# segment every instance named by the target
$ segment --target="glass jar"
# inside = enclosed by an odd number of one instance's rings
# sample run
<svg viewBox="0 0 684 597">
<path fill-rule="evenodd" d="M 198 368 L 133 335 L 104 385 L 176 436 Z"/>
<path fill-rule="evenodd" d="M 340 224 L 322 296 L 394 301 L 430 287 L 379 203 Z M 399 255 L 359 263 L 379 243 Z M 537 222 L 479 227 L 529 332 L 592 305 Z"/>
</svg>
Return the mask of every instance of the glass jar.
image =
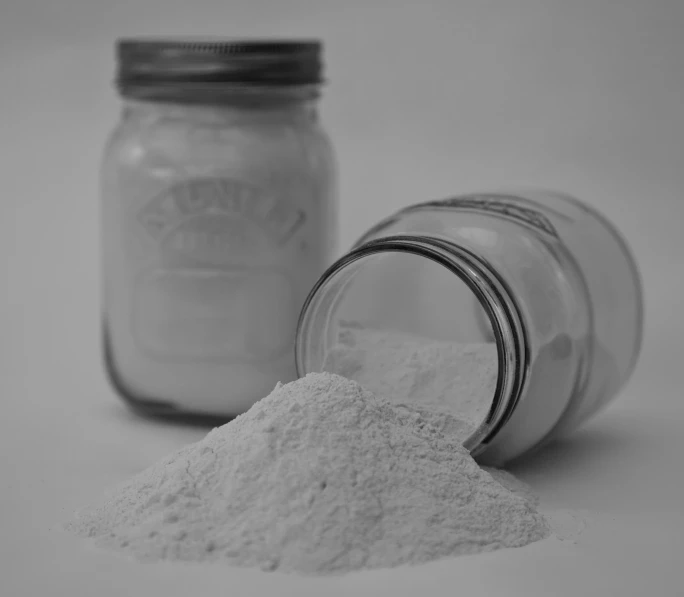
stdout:
<svg viewBox="0 0 684 597">
<path fill-rule="evenodd" d="M 640 350 L 643 321 L 642 288 L 636 264 L 619 232 L 599 212 L 575 199 L 559 193 L 536 191 L 522 194 L 491 193 L 466 195 L 407 207 L 376 225 L 324 274 L 310 293 L 301 314 L 296 343 L 298 374 L 331 369 L 326 360 L 345 335 L 363 329 L 389 330 L 441 342 L 478 346 L 492 345 L 494 380 L 481 416 L 463 444 L 484 463 L 502 464 L 582 424 L 616 395 L 633 371 Z M 388 379 L 405 380 L 386 361 L 378 360 L 384 368 L 368 389 L 387 392 Z M 470 404 L 457 402 L 469 371 L 455 372 L 452 412 L 459 416 Z M 390 343 L 379 342 L 372 351 L 389 350 Z"/>
<path fill-rule="evenodd" d="M 239 42 L 129 39 L 118 41 L 118 87 L 123 100 L 122 119 L 107 143 L 102 169 L 103 316 L 105 361 L 109 376 L 118 393 L 134 408 L 156 414 L 238 415 L 271 391 L 278 381 L 286 382 L 296 377 L 293 347 L 298 314 L 310 288 L 332 260 L 336 228 L 334 158 L 329 141 L 317 118 L 317 103 L 321 82 L 320 43 L 313 41 L 257 41 Z"/>
</svg>

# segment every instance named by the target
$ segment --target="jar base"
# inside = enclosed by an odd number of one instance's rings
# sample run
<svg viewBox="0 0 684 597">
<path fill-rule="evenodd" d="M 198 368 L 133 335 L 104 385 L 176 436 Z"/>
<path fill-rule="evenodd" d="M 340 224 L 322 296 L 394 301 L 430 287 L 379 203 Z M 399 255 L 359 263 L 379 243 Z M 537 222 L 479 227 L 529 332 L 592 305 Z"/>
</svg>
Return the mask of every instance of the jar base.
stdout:
<svg viewBox="0 0 684 597">
<path fill-rule="evenodd" d="M 219 415 L 204 413 L 195 413 L 188 411 L 171 401 L 141 395 L 131 389 L 117 369 L 108 330 L 105 323 L 102 336 L 103 340 L 102 352 L 105 371 L 110 384 L 131 411 L 144 418 L 212 428 L 221 426 L 229 422 L 240 414 L 230 415 Z"/>
</svg>

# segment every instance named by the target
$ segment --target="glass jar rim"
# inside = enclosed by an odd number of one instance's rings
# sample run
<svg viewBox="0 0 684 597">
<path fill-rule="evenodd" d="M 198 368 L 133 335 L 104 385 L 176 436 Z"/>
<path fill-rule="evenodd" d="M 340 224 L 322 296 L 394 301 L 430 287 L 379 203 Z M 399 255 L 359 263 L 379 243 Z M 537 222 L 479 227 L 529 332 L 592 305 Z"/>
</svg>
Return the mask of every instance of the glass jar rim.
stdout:
<svg viewBox="0 0 684 597">
<path fill-rule="evenodd" d="M 483 308 L 491 324 L 497 349 L 498 371 L 496 388 L 490 409 L 482 422 L 464 442 L 464 446 L 475 456 L 482 453 L 511 417 L 526 385 L 530 364 L 530 349 L 522 313 L 507 284 L 487 261 L 469 249 L 452 241 L 430 235 L 392 235 L 369 241 L 358 246 L 339 259 L 321 276 L 308 295 L 301 310 L 297 328 L 295 344 L 295 360 L 298 377 L 308 373 L 306 364 L 312 333 L 321 314 L 320 309 L 324 294 L 330 283 L 351 265 L 367 258 L 383 253 L 408 253 L 431 260 L 460 278 L 476 297 Z M 333 303 L 328 302 L 327 315 L 331 312 Z"/>
</svg>

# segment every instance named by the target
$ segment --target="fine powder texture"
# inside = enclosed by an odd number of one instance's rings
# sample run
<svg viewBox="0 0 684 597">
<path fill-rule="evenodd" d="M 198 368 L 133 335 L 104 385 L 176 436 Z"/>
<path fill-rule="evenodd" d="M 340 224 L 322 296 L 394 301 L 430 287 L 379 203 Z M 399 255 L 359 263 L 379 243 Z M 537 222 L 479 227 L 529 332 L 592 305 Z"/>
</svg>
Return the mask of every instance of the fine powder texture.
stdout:
<svg viewBox="0 0 684 597">
<path fill-rule="evenodd" d="M 461 439 L 466 439 L 486 417 L 494 396 L 498 377 L 498 358 L 496 345 L 492 343 L 471 343 L 465 344 L 442 342 L 420 336 L 392 331 L 373 329 L 354 322 L 341 322 L 336 345 L 327 352 L 323 369 L 356 381 L 368 390 L 397 404 L 419 410 L 430 423 L 446 433 L 455 434 Z"/>
<path fill-rule="evenodd" d="M 244 414 L 146 470 L 115 491 L 103 505 L 82 514 L 70 527 L 78 534 L 93 538 L 102 546 L 116 548 L 139 558 L 223 562 L 266 569 L 318 574 L 419 563 L 450 556 L 521 546 L 548 536 L 548 524 L 525 493 L 508 489 L 478 465 L 455 437 L 440 432 L 416 412 L 395 405 L 363 389 L 358 383 L 330 373 L 316 373 L 276 388 Z"/>
</svg>

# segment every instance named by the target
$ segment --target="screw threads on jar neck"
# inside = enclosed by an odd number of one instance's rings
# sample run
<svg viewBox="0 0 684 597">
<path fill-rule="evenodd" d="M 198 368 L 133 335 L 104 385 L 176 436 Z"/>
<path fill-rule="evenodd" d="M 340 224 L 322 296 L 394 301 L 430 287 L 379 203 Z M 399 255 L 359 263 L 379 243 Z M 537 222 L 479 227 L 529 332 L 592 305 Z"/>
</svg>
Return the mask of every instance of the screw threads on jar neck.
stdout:
<svg viewBox="0 0 684 597">
<path fill-rule="evenodd" d="M 476 456 L 483 450 L 510 418 L 516 407 L 526 380 L 529 366 L 529 345 L 520 311 L 506 284 L 487 261 L 469 249 L 441 238 L 419 235 L 398 235 L 373 240 L 359 246 L 332 265 L 320 279 L 309 295 L 301 312 L 296 341 L 296 363 L 298 375 L 321 370 L 326 349 L 333 342 L 332 316 L 345 291 L 353 281 L 354 275 L 368 258 L 384 253 L 405 253 L 425 258 L 442 266 L 459 278 L 475 295 L 490 321 L 498 355 L 498 378 L 491 406 L 484 420 L 463 445 Z"/>
</svg>

